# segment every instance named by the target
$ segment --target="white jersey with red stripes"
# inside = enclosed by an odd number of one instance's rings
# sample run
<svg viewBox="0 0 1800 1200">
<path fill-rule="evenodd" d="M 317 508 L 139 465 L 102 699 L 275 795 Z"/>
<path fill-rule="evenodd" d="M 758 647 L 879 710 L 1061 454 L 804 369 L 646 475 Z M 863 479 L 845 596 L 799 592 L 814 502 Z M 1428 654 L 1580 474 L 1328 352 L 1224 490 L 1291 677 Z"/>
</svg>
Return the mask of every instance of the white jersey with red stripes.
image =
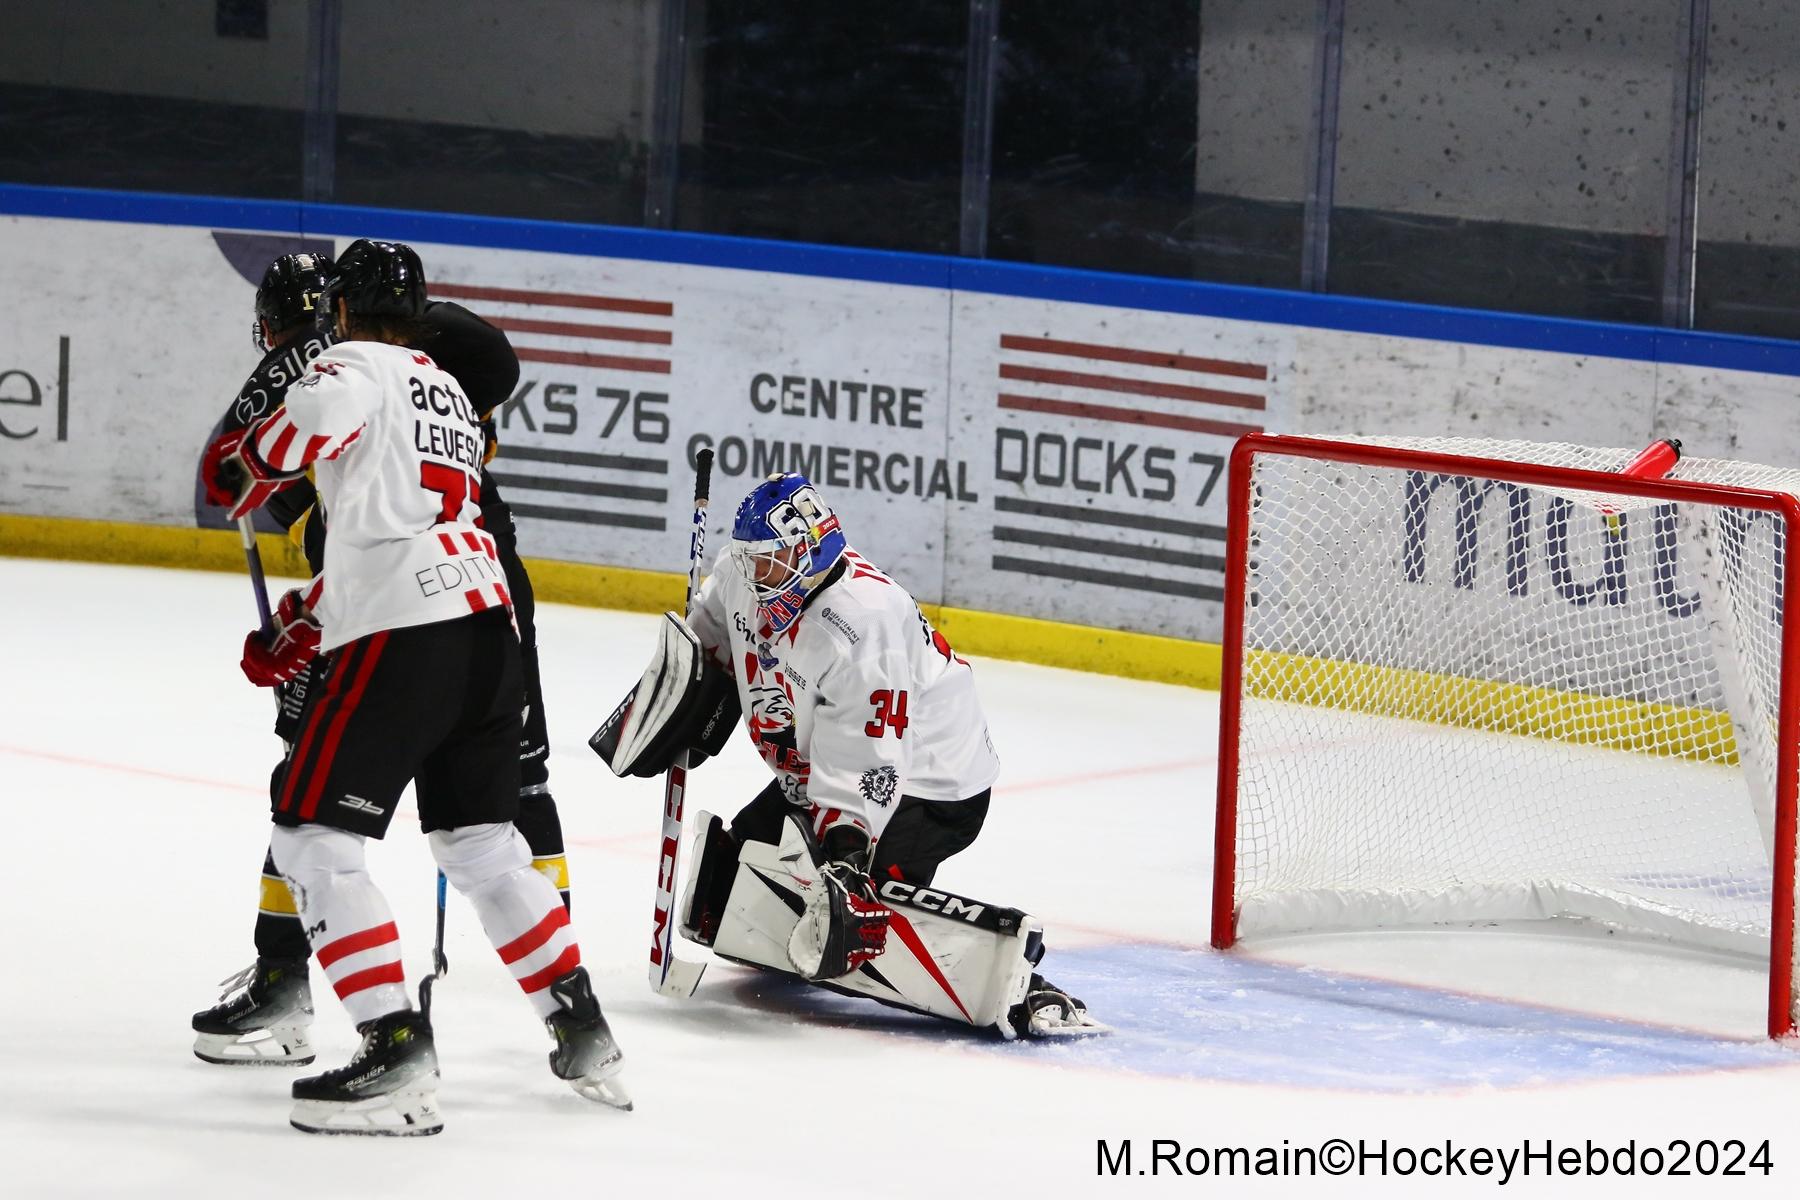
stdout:
<svg viewBox="0 0 1800 1200">
<path fill-rule="evenodd" d="M 321 650 L 330 650 L 377 631 L 445 621 L 510 603 L 493 538 L 481 526 L 478 493 L 484 445 L 476 416 L 456 380 L 420 351 L 379 342 L 345 341 L 330 347 L 288 391 L 284 405 L 253 430 L 254 452 L 277 471 L 295 472 L 311 466 L 330 529 L 321 574 L 307 586 L 306 599 L 322 628 Z"/>
<path fill-rule="evenodd" d="M 845 551 L 843 573 L 809 598 L 800 616 L 779 635 L 769 636 L 749 585 L 725 551 L 695 597 L 689 622 L 708 652 L 734 674 L 746 725 L 760 754 L 777 775 L 790 801 L 810 808 L 816 835 L 841 820 L 852 821 L 878 840 L 902 795 L 937 801 L 962 801 L 991 788 L 1000 767 L 969 666 L 928 622 L 909 592 L 854 551 Z"/>
</svg>

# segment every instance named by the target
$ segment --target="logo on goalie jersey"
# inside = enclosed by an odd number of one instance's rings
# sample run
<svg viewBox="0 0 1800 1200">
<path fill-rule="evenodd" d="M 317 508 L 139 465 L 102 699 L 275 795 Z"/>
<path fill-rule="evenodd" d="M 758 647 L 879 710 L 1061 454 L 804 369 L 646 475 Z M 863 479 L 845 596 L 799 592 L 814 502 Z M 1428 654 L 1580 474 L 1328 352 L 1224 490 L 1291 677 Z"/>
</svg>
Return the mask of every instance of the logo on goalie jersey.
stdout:
<svg viewBox="0 0 1800 1200">
<path fill-rule="evenodd" d="M 885 808 L 892 802 L 898 783 L 897 771 L 892 766 L 884 765 L 863 771 L 860 780 L 860 791 L 864 799 L 877 806 Z"/>
</svg>

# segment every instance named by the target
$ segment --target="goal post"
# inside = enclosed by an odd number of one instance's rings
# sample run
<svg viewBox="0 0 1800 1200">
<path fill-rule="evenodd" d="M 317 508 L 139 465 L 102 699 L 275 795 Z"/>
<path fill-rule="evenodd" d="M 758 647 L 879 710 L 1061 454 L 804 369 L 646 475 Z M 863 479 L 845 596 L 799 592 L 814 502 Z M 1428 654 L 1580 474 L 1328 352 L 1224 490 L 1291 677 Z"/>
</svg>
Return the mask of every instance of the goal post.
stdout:
<svg viewBox="0 0 1800 1200">
<path fill-rule="evenodd" d="M 1769 966 L 1768 1034 L 1775 1038 L 1795 1031 L 1795 814 L 1800 775 L 1800 589 L 1783 583 L 1800 577 L 1800 471 L 1720 460 L 1684 459 L 1666 480 L 1618 475 L 1635 451 L 1487 439 L 1321 438 L 1258 434 L 1239 439 L 1230 458 L 1211 942 L 1221 950 L 1254 933 L 1578 918 L 1698 946 L 1766 956 Z"/>
</svg>

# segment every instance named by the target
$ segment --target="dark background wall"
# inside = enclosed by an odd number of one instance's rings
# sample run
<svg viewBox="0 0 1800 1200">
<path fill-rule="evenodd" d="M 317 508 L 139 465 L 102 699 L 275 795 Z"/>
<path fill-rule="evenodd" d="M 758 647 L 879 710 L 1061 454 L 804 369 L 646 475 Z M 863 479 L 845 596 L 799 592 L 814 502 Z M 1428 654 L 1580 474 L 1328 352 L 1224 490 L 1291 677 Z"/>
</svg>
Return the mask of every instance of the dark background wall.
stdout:
<svg viewBox="0 0 1800 1200">
<path fill-rule="evenodd" d="M 1787 0 L 1064 0 L 919 0 L 903 5 L 794 0 L 518 0 L 505 6 L 432 0 L 0 0 L 0 181 L 317 201 L 666 228 L 947 254 L 1565 316 L 1800 338 L 1795 126 L 1800 122 L 1800 27 Z"/>
</svg>

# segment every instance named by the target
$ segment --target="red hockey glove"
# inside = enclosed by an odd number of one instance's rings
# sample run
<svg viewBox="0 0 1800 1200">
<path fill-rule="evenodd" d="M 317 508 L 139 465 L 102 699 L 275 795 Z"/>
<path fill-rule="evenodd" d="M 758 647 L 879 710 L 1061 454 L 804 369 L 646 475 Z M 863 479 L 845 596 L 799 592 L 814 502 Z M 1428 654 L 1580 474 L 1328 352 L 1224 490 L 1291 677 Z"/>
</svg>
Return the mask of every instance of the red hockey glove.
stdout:
<svg viewBox="0 0 1800 1200">
<path fill-rule="evenodd" d="M 284 594 L 272 619 L 273 629 L 267 638 L 261 630 L 253 631 L 246 637 L 241 667 L 249 681 L 260 687 L 272 687 L 289 681 L 299 674 L 318 653 L 322 630 L 309 611 L 301 604 L 299 590 L 291 590 Z"/>
<path fill-rule="evenodd" d="M 257 425 L 220 435 L 206 450 L 202 465 L 202 475 L 208 503 L 228 508 L 228 517 L 234 520 L 262 506 L 274 494 L 301 476 L 304 472 L 284 473 L 276 471 L 261 459 L 249 441 Z"/>
<path fill-rule="evenodd" d="M 868 876 L 848 862 L 827 862 L 820 868 L 818 882 L 808 896 L 806 907 L 788 942 L 789 958 L 807 980 L 837 979 L 883 954 L 892 911 L 880 901 Z"/>
</svg>

